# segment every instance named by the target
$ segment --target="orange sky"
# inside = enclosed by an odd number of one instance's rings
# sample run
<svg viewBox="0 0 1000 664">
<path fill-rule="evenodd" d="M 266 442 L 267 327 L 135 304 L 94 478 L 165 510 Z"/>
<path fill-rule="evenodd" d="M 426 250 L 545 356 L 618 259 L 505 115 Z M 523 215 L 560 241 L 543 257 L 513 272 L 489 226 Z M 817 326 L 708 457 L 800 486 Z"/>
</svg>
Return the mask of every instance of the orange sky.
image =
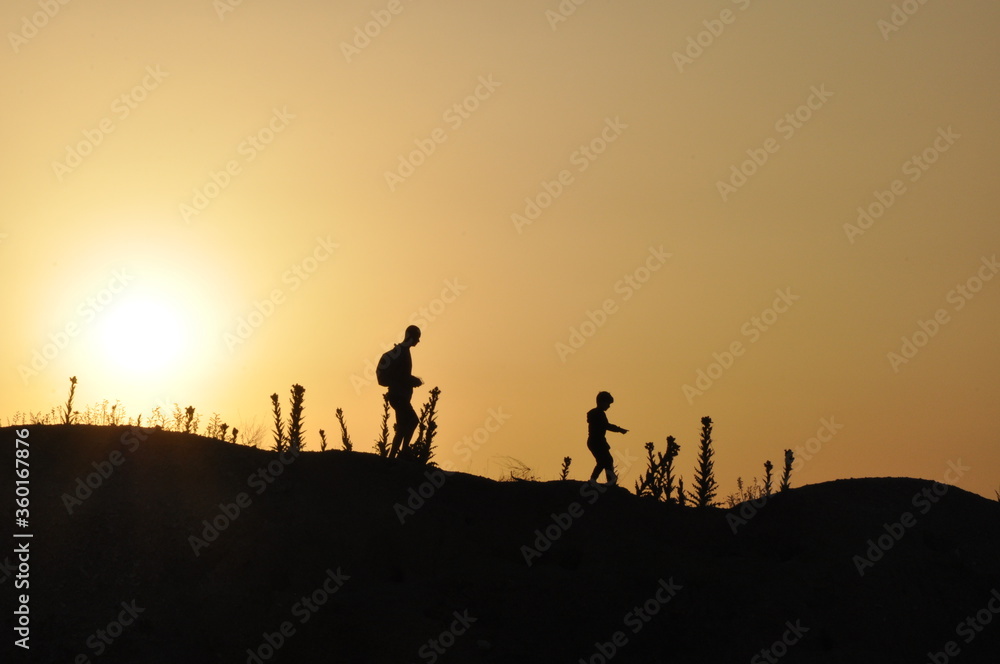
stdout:
<svg viewBox="0 0 1000 664">
<path fill-rule="evenodd" d="M 615 394 L 609 418 L 631 432 L 611 439 L 630 487 L 640 469 L 644 443 L 675 435 L 682 446 L 678 467 L 691 482 L 701 416 L 715 420 L 716 468 L 723 496 L 789 448 L 806 450 L 793 483 L 885 475 L 943 479 L 950 463 L 968 466 L 956 484 L 991 497 L 1000 480 L 998 307 L 997 130 L 1000 6 L 990 3 L 734 2 L 585 1 L 275 3 L 227 0 L 73 3 L 16 1 L 0 9 L 8 44 L 0 63 L 4 85 L 0 265 L 7 282 L 0 396 L 4 413 L 46 410 L 64 401 L 70 375 L 79 377 L 77 404 L 120 399 L 131 415 L 176 402 L 235 425 L 267 424 L 270 393 L 306 386 L 306 442 L 318 447 L 317 428 L 336 431 L 335 408 L 343 407 L 356 447 L 368 449 L 377 432 L 382 400 L 365 370 L 410 322 L 425 329 L 414 355 L 415 373 L 442 389 L 438 460 L 445 467 L 498 477 L 507 456 L 522 460 L 543 480 L 556 477 L 562 457 L 573 456 L 572 478 L 590 475 L 584 416 L 599 389 Z"/>
</svg>

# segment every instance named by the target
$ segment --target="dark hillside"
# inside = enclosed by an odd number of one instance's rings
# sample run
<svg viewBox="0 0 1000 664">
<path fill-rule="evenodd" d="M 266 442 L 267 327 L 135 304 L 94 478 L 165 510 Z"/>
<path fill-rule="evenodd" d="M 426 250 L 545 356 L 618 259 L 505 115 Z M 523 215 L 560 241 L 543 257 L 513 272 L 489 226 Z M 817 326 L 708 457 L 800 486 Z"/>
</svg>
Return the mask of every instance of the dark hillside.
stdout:
<svg viewBox="0 0 1000 664">
<path fill-rule="evenodd" d="M 185 434 L 115 427 L 31 426 L 29 435 L 31 480 L 30 656 L 13 647 L 16 662 L 253 662 L 248 649 L 264 662 L 642 662 L 924 662 L 954 641 L 950 662 L 997 662 L 1000 648 L 1000 562 L 1000 504 L 952 487 L 906 478 L 843 480 L 798 488 L 740 512 L 674 508 L 579 482 L 498 482 L 464 474 L 448 474 L 363 453 L 309 452 L 294 458 Z M 14 528 L 14 428 L 3 428 L 0 437 L 7 452 L 0 461 L 0 517 Z M 1 571 L 5 634 L 14 634 L 15 578 Z M 64 500 L 89 479 L 96 488 L 68 510 Z M 122 604 L 143 609 L 133 621 Z"/>
</svg>

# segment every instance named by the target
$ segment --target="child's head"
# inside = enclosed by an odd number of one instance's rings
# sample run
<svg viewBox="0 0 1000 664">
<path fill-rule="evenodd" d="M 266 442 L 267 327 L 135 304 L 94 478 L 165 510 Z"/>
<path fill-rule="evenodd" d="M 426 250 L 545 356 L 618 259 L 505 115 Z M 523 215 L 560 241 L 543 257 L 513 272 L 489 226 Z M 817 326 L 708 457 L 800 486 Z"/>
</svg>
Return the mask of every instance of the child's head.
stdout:
<svg viewBox="0 0 1000 664">
<path fill-rule="evenodd" d="M 596 400 L 598 407 L 606 409 L 614 402 L 612 395 L 606 391 L 602 391 L 597 394 Z"/>
</svg>

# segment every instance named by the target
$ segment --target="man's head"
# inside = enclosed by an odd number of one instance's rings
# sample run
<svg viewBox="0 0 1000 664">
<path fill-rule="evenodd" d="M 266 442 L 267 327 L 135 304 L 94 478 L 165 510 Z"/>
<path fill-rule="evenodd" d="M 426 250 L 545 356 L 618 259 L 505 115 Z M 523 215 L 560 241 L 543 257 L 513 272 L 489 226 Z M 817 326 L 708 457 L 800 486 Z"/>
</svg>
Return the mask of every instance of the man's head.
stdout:
<svg viewBox="0 0 1000 664">
<path fill-rule="evenodd" d="M 411 325 L 406 328 L 404 335 L 404 343 L 410 346 L 414 346 L 418 344 L 420 340 L 421 334 L 420 328 L 414 325 Z"/>
<path fill-rule="evenodd" d="M 596 401 L 598 406 L 606 410 L 614 401 L 613 397 L 608 391 L 602 391 L 597 394 Z"/>
</svg>

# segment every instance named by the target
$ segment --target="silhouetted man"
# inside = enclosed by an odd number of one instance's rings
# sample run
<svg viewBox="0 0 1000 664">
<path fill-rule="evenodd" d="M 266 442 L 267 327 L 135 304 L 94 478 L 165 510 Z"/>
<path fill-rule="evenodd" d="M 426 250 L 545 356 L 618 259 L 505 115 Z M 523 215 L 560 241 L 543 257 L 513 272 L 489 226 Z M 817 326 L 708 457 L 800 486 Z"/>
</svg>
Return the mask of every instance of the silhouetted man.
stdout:
<svg viewBox="0 0 1000 664">
<path fill-rule="evenodd" d="M 408 451 L 409 444 L 419 422 L 418 417 L 411 403 L 414 388 L 423 384 L 421 379 L 412 375 L 412 361 L 410 349 L 420 342 L 421 331 L 417 326 L 411 325 L 405 329 L 404 340 L 382 356 L 379 363 L 378 373 L 380 377 L 380 383 L 388 387 L 387 398 L 395 413 L 395 430 L 388 456 L 393 458 Z"/>
<path fill-rule="evenodd" d="M 595 482 L 602 471 L 605 471 L 608 485 L 616 485 L 617 477 L 614 471 L 614 464 L 609 445 L 605 435 L 608 430 L 624 434 L 628 430 L 609 423 L 606 412 L 614 400 L 608 392 L 602 390 L 596 397 L 597 406 L 587 412 L 588 432 L 587 446 L 596 459 L 597 464 L 589 481 Z"/>
</svg>

